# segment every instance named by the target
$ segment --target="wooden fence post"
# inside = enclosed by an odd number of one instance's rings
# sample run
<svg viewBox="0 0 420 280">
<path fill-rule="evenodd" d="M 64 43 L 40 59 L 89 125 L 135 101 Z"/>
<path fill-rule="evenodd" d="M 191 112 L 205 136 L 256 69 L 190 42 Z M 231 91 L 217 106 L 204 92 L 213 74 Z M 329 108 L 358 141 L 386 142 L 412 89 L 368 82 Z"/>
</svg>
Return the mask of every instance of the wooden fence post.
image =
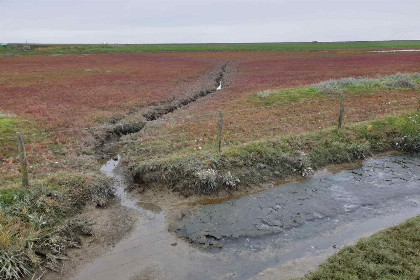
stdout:
<svg viewBox="0 0 420 280">
<path fill-rule="evenodd" d="M 26 187 L 29 186 L 28 177 L 27 167 L 27 163 L 25 147 L 23 137 L 21 133 L 18 133 L 17 136 L 18 148 L 20 163 L 21 167 L 22 181 L 22 185 Z"/>
<path fill-rule="evenodd" d="M 420 112 L 420 93 L 418 99 L 418 104 L 417 111 Z"/>
<path fill-rule="evenodd" d="M 341 98 L 340 103 L 339 115 L 338 122 L 338 129 L 341 129 L 342 128 L 342 124 L 344 115 L 344 100 L 345 99 Z"/>
<path fill-rule="evenodd" d="M 223 118 L 223 114 L 221 109 L 219 112 L 218 129 L 218 151 L 221 152 L 222 138 L 222 134 Z"/>
</svg>

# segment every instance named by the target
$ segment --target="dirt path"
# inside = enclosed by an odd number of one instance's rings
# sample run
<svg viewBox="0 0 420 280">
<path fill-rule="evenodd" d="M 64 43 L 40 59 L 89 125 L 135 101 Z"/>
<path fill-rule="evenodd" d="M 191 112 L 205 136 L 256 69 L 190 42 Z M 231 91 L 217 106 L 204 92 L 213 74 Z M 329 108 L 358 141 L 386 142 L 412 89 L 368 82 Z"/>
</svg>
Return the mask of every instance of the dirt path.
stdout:
<svg viewBox="0 0 420 280">
<path fill-rule="evenodd" d="M 327 257 L 345 245 L 353 242 L 362 236 L 401 222 L 410 217 L 420 214 L 420 199 L 419 174 L 420 161 L 418 157 L 397 156 L 385 158 L 367 160 L 361 168 L 331 174 L 324 171 L 317 174 L 307 181 L 287 184 L 266 191 L 213 205 L 190 206 L 188 211 L 177 211 L 164 205 L 156 205 L 148 203 L 142 197 L 142 204 L 137 204 L 137 199 L 123 192 L 118 192 L 122 200 L 122 204 L 138 212 L 139 221 L 130 236 L 120 242 L 109 252 L 86 266 L 74 279 L 284 279 L 301 275 L 314 268 Z M 110 160 L 103 170 L 115 180 L 116 187 L 122 189 L 124 184 L 115 168 L 119 160 Z M 178 235 L 168 232 L 169 223 L 175 222 Z M 178 221 L 171 220 L 173 216 L 178 216 Z"/>
</svg>

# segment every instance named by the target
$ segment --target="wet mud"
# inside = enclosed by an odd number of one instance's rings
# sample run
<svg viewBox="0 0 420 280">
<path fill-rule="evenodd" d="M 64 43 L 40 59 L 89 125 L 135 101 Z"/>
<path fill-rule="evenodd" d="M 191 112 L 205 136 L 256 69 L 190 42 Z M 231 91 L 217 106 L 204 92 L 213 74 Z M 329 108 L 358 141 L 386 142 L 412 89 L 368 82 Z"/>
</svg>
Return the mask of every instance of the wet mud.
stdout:
<svg viewBox="0 0 420 280">
<path fill-rule="evenodd" d="M 420 157 L 402 156 L 366 160 L 360 168 L 333 173 L 324 171 L 305 181 L 284 184 L 266 191 L 214 204 L 196 205 L 183 205 L 175 220 L 170 219 L 179 209 L 153 203 L 135 197 L 124 191 L 124 181 L 118 172 L 119 158 L 110 161 L 101 169 L 109 176 L 114 178 L 117 195 L 121 198 L 122 204 L 137 211 L 140 220 L 130 235 L 119 243 L 109 252 L 86 266 L 74 279 L 287 279 L 300 276 L 316 267 L 330 255 L 361 237 L 401 222 L 420 213 Z M 167 229 L 175 226 L 175 234 Z"/>
<path fill-rule="evenodd" d="M 403 206 L 417 205 L 417 201 L 408 198 L 420 195 L 420 159 L 416 157 L 397 156 L 392 158 L 370 159 L 360 168 L 333 174 L 324 171 L 305 181 L 296 183 L 287 184 L 267 191 L 219 204 L 200 207 L 192 217 L 183 221 L 177 232 L 181 236 L 185 237 L 194 242 L 210 245 L 216 241 L 225 245 L 236 243 L 246 245 L 247 238 L 266 237 L 277 234 L 287 235 L 291 230 L 303 228 L 300 233 L 292 238 L 304 238 L 318 234 L 318 230 L 324 231 L 326 227 L 331 229 L 336 225 L 384 214 L 393 214 L 394 209 Z M 272 246 L 274 241 L 279 247 L 282 243 L 277 240 L 267 240 Z"/>
</svg>

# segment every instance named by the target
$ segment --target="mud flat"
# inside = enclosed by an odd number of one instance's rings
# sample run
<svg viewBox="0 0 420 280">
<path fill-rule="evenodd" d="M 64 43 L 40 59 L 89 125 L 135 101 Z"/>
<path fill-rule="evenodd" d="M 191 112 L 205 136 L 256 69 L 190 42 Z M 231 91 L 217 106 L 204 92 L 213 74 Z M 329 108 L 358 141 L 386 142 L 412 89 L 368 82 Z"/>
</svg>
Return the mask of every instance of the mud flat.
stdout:
<svg viewBox="0 0 420 280">
<path fill-rule="evenodd" d="M 136 210 L 139 217 L 138 225 L 129 236 L 117 244 L 114 249 L 84 267 L 74 279 L 287 279 L 305 274 L 309 270 L 314 269 L 329 256 L 345 245 L 352 243 L 361 237 L 401 222 L 420 213 L 420 157 L 400 155 L 396 156 L 366 160 L 360 168 L 332 173 L 322 170 L 306 181 L 285 184 L 268 190 L 217 204 L 190 206 L 181 210 L 163 205 L 154 205 L 142 200 L 141 204 L 137 204 L 137 199 L 122 191 L 124 183 L 115 168 L 119 160 L 109 160 L 104 170 L 115 180 L 123 205 Z M 168 219 L 179 210 L 176 220 Z M 175 232 L 168 232 L 170 223 Z"/>
</svg>

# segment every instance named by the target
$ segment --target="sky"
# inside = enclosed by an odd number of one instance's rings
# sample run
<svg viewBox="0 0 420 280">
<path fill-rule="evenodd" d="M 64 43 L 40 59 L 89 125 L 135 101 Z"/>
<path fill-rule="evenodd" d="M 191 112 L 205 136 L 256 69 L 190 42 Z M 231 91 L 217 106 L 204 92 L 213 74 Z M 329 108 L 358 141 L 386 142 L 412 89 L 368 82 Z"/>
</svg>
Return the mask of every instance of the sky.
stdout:
<svg viewBox="0 0 420 280">
<path fill-rule="evenodd" d="M 221 43 L 260 42 L 340 41 L 373 40 L 420 39 L 420 0 L 200 0 L 152 0 L 148 1 L 118 0 L 0 0 L 0 42 L 59 43 L 202 43 L 217 42 Z"/>
</svg>

